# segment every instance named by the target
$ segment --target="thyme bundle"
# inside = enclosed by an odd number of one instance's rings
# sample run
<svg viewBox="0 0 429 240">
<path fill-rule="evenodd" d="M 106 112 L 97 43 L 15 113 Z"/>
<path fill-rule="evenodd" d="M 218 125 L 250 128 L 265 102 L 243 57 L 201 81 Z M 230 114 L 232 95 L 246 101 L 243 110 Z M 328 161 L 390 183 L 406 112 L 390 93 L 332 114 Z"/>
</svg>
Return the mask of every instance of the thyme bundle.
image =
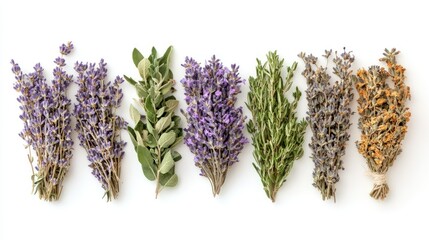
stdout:
<svg viewBox="0 0 429 240">
<path fill-rule="evenodd" d="M 405 76 L 405 68 L 396 62 L 396 57 L 400 52 L 393 48 L 392 50 L 385 49 L 384 57 L 379 60 L 387 64 L 387 70 L 379 66 L 372 66 L 367 69 L 360 69 L 354 79 L 355 86 L 359 94 L 358 103 L 358 112 L 360 116 L 359 123 L 359 128 L 361 131 L 361 137 L 357 144 L 358 150 L 365 158 L 371 174 L 374 180 L 374 185 L 372 190 L 369 195 L 376 199 L 383 199 L 387 196 L 389 189 L 387 182 L 386 175 L 389 168 L 401 152 L 401 145 L 407 131 L 407 123 L 410 119 L 411 114 L 408 107 L 406 107 L 406 103 L 410 98 L 410 88 L 404 84 Z M 394 86 L 390 87 L 387 81 L 392 80 Z"/>
<path fill-rule="evenodd" d="M 132 105 L 130 107 L 130 115 L 135 124 L 134 128 L 128 126 L 128 131 L 138 156 L 138 159 L 142 166 L 143 172 L 147 179 L 152 181 L 156 181 L 156 198 L 163 187 L 173 187 L 178 183 L 178 178 L 175 172 L 175 162 L 181 159 L 181 155 L 172 149 L 183 139 L 183 131 L 180 127 L 180 117 L 174 114 L 179 102 L 172 94 L 175 90 L 172 86 L 176 83 L 173 79 L 173 73 L 169 67 L 172 48 L 171 45 L 166 51 L 162 57 L 158 58 L 156 49 L 152 48 L 151 54 L 148 58 L 144 58 L 142 54 L 136 49 L 133 50 L 132 58 L 135 65 L 138 69 L 142 80 L 136 81 L 129 77 L 124 76 L 127 81 L 136 88 L 137 94 L 139 98 L 136 102 L 138 107 L 144 109 L 146 115 L 141 115 L 138 109 Z"/>
<path fill-rule="evenodd" d="M 185 89 L 186 101 L 188 105 L 186 111 L 182 111 L 188 121 L 188 126 L 185 130 L 185 142 L 191 151 L 195 156 L 194 161 L 196 166 L 201 169 L 201 175 L 207 177 L 211 183 L 213 195 L 218 195 L 225 180 L 229 167 L 238 161 L 238 156 L 247 141 L 243 133 L 245 118 L 241 107 L 234 107 L 237 100 L 237 96 L 240 92 L 240 86 L 244 81 L 239 75 L 237 66 L 233 64 L 230 69 L 223 66 L 220 60 L 213 57 L 203 69 L 193 58 L 186 58 L 183 66 L 186 70 L 185 78 L 181 81 Z"/>
<path fill-rule="evenodd" d="M 331 85 L 330 81 L 331 77 L 328 72 L 326 67 L 319 66 L 316 57 L 302 53 L 298 56 L 305 62 L 305 69 L 301 74 L 306 78 L 308 87 L 306 91 L 308 106 L 307 119 L 313 134 L 311 141 L 309 145 L 312 151 L 312 157 L 315 167 L 313 172 L 314 186 L 321 192 L 323 200 L 328 199 L 332 197 L 336 200 L 335 194 L 336 190 L 335 185 L 340 179 L 338 171 L 344 169 L 341 158 L 345 153 L 345 146 L 350 137 L 348 131 L 351 125 L 350 121 L 351 111 L 350 104 L 353 99 L 353 92 L 352 73 L 351 66 L 355 59 L 350 52 L 343 52 L 340 56 L 336 55 L 333 61 L 335 65 L 333 68 L 333 74 L 337 76 L 340 80 Z M 325 51 L 324 57 L 328 62 L 333 50 Z"/>
<path fill-rule="evenodd" d="M 296 110 L 301 93 L 297 87 L 293 94 L 293 101 L 290 102 L 285 95 L 290 89 L 292 84 L 293 73 L 296 69 L 298 63 L 294 62 L 291 67 L 287 67 L 285 82 L 281 76 L 284 60 L 280 60 L 276 52 L 269 52 L 267 55 L 267 61 L 263 64 L 257 58 L 256 77 L 249 77 L 250 90 L 246 104 L 252 114 L 252 119 L 247 123 L 247 128 L 252 137 L 255 161 L 254 166 L 261 179 L 265 191 L 268 197 L 274 202 L 278 191 L 286 180 L 295 160 L 299 159 L 303 154 L 303 146 L 305 130 L 307 123 L 305 120 L 298 120 L 296 114 Z"/>
<path fill-rule="evenodd" d="M 56 58 L 54 62 L 56 66 L 53 71 L 54 77 L 50 86 L 44 76 L 44 70 L 39 63 L 34 66 L 34 72 L 26 74 L 22 72 L 20 66 L 12 60 L 12 71 L 15 75 L 14 89 L 19 92 L 18 102 L 22 111 L 20 118 L 24 124 L 24 128 L 19 136 L 24 139 L 29 150 L 28 158 L 32 169 L 33 193 L 39 193 L 39 198 L 48 201 L 58 200 L 60 198 L 63 186 L 63 180 L 69 168 L 72 155 L 72 150 L 73 142 L 71 138 L 71 123 L 70 119 L 71 115 L 70 106 L 71 102 L 66 93 L 67 89 L 72 81 L 72 75 L 68 75 L 63 69 L 66 65 L 64 56 L 69 55 L 73 48 L 73 44 L 70 42 L 59 47 L 61 56 Z M 35 164 L 32 152 L 36 154 L 36 160 Z"/>
</svg>

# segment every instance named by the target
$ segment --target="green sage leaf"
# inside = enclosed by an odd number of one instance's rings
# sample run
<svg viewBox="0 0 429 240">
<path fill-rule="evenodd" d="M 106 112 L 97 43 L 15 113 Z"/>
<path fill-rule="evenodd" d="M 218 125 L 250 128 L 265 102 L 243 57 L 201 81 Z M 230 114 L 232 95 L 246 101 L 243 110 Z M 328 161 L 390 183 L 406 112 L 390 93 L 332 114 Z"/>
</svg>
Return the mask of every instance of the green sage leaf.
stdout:
<svg viewBox="0 0 429 240">
<path fill-rule="evenodd" d="M 136 131 L 135 134 L 136 134 L 136 138 L 138 145 L 144 145 L 143 139 L 140 133 Z"/>
<path fill-rule="evenodd" d="M 164 156 L 163 160 L 162 161 L 159 170 L 162 174 L 165 174 L 169 172 L 172 167 L 174 167 L 174 161 L 172 156 L 171 151 L 168 151 Z"/>
<path fill-rule="evenodd" d="M 152 122 L 156 122 L 156 111 L 152 102 L 151 98 L 147 97 L 145 103 L 145 110 L 147 114 L 148 119 Z"/>
<path fill-rule="evenodd" d="M 153 148 L 157 147 L 157 142 L 154 136 L 150 134 L 148 136 L 148 140 L 146 141 L 146 145 L 149 147 Z"/>
<path fill-rule="evenodd" d="M 155 126 L 155 128 L 158 132 L 159 133 L 160 133 L 170 125 L 171 121 L 171 115 L 166 115 L 168 116 L 163 117 L 160 119 L 158 121 Z"/>
<path fill-rule="evenodd" d="M 143 58 L 144 58 L 142 54 L 135 48 L 134 49 L 132 53 L 132 58 L 134 63 L 137 68 L 138 66 L 138 65 Z"/>
<path fill-rule="evenodd" d="M 176 186 L 178 182 L 178 178 L 176 174 L 161 174 L 160 179 L 160 184 L 165 187 L 172 187 Z"/>
<path fill-rule="evenodd" d="M 153 162 L 153 159 L 149 150 L 145 147 L 141 145 L 137 146 L 138 159 L 142 166 L 143 171 L 146 178 L 152 181 L 156 179 L 156 169 Z"/>
<path fill-rule="evenodd" d="M 179 103 L 179 101 L 177 100 L 169 100 L 165 102 L 166 108 L 166 110 L 164 111 L 169 112 L 174 112 L 177 107 Z"/>
<path fill-rule="evenodd" d="M 139 98 L 143 98 L 143 99 L 147 97 L 148 96 L 148 92 L 139 84 L 137 84 L 135 85 L 137 94 Z"/>
<path fill-rule="evenodd" d="M 147 59 L 142 59 L 138 64 L 138 68 L 140 75 L 143 79 L 144 80 L 146 80 L 149 75 L 150 61 Z"/>
<path fill-rule="evenodd" d="M 125 80 L 129 83 L 134 86 L 138 83 L 132 79 L 132 78 L 125 75 L 124 76 Z"/>
<path fill-rule="evenodd" d="M 152 125 L 148 120 L 147 122 L 147 128 L 149 133 L 153 134 L 154 133 L 154 129 Z"/>
<path fill-rule="evenodd" d="M 173 48 L 172 46 L 169 46 L 162 57 L 160 59 L 160 65 L 163 64 L 169 65 L 170 56 Z"/>
<path fill-rule="evenodd" d="M 163 115 L 165 111 L 165 107 L 160 107 L 162 108 L 158 109 L 156 114 L 157 116 L 157 118 L 159 118 Z"/>
<path fill-rule="evenodd" d="M 134 129 L 128 126 L 129 127 L 127 127 L 130 138 L 133 144 L 133 145 L 135 149 L 138 145 L 135 134 Z"/>
<path fill-rule="evenodd" d="M 159 90 L 160 90 L 163 95 L 165 95 L 171 91 L 171 89 L 174 84 L 174 80 L 170 80 L 162 86 L 161 87 Z"/>
<path fill-rule="evenodd" d="M 164 133 L 161 135 L 158 141 L 158 145 L 162 148 L 166 148 L 173 144 L 175 142 L 176 138 L 176 133 L 173 131 L 169 131 L 171 132 Z"/>
<path fill-rule="evenodd" d="M 129 112 L 130 110 L 130 115 L 132 119 L 136 124 L 140 121 L 141 115 L 139 111 L 131 104 L 130 107 Z"/>
</svg>

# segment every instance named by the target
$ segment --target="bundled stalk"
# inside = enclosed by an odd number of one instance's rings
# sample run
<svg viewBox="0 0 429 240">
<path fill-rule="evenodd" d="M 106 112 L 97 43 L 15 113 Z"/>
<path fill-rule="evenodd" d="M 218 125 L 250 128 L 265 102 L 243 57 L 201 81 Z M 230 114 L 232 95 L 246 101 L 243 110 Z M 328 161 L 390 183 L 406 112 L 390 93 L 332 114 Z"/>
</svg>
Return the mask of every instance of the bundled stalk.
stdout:
<svg viewBox="0 0 429 240">
<path fill-rule="evenodd" d="M 407 131 L 407 124 L 410 119 L 411 114 L 408 107 L 406 107 L 406 103 L 410 98 L 410 88 L 404 84 L 405 76 L 405 68 L 396 62 L 396 57 L 400 52 L 393 48 L 392 50 L 385 49 L 384 57 L 379 60 L 387 64 L 387 69 L 379 66 L 372 66 L 367 69 L 369 70 L 361 69 L 357 72 L 357 77 L 354 78 L 355 86 L 359 94 L 358 104 L 358 112 L 360 116 L 359 123 L 359 128 L 361 131 L 361 139 L 357 143 L 358 151 L 365 157 L 370 173 L 374 180 L 374 185 L 372 190 L 369 195 L 376 199 L 384 199 L 387 195 L 389 191 L 386 175 L 389 168 L 401 152 L 401 145 Z M 393 82 L 393 87 L 389 87 L 388 80 Z"/>
<path fill-rule="evenodd" d="M 303 146 L 305 130 L 307 123 L 305 120 L 298 120 L 296 114 L 296 110 L 301 93 L 297 87 L 293 95 L 293 101 L 289 101 L 285 94 L 290 90 L 292 83 L 293 73 L 296 69 L 298 63 L 294 62 L 292 66 L 287 68 L 285 82 L 281 76 L 284 60 L 280 60 L 276 52 L 268 52 L 267 57 L 268 61 L 263 64 L 257 58 L 256 77 L 249 77 L 250 87 L 250 91 L 248 94 L 247 106 L 252 114 L 252 119 L 247 123 L 247 128 L 252 137 L 255 161 L 253 164 L 261 179 L 265 191 L 268 197 L 274 202 L 278 191 L 286 180 L 295 160 L 299 159 L 303 154 Z"/>
<path fill-rule="evenodd" d="M 173 187 L 178 183 L 178 178 L 175 172 L 175 163 L 181 159 L 181 155 L 172 149 L 180 143 L 183 137 L 183 131 L 180 127 L 180 117 L 174 114 L 179 102 L 172 94 L 175 90 L 172 86 L 176 83 L 173 79 L 173 74 L 169 67 L 172 47 L 169 47 L 162 57 L 158 58 L 156 49 L 152 47 L 152 53 L 148 58 L 144 58 L 142 54 L 135 48 L 132 55 L 134 64 L 138 69 L 142 80 L 136 81 L 129 77 L 125 76 L 126 80 L 135 87 L 139 98 L 136 101 L 138 107 L 144 109 L 146 116 L 140 114 L 139 110 L 131 104 L 130 109 L 130 115 L 135 124 L 134 128 L 128 126 L 128 131 L 138 156 L 138 159 L 141 164 L 144 175 L 151 181 L 156 181 L 156 198 L 163 187 Z"/>
<path fill-rule="evenodd" d="M 315 167 L 313 172 L 314 186 L 321 192 L 323 200 L 332 198 L 336 201 L 336 189 L 335 184 L 340 180 L 339 171 L 344 169 L 341 158 L 345 153 L 346 144 L 350 137 L 348 131 L 351 125 L 350 121 L 351 111 L 350 104 L 353 99 L 353 92 L 352 73 L 351 66 L 355 59 L 350 52 L 343 52 L 340 57 L 337 55 L 333 60 L 334 64 L 333 73 L 341 80 L 336 82 L 332 85 L 330 81 L 331 77 L 328 72 L 327 67 L 323 67 L 318 65 L 316 57 L 302 53 L 298 56 L 305 62 L 305 69 L 301 74 L 306 78 L 308 87 L 306 91 L 308 106 L 307 119 L 313 134 L 311 141 L 309 145 L 312 151 L 312 157 Z M 324 57 L 328 62 L 333 50 L 325 51 Z"/>
<path fill-rule="evenodd" d="M 234 106 L 237 100 L 237 96 L 240 92 L 240 86 L 243 82 L 238 72 L 239 68 L 233 64 L 230 69 L 223 66 L 220 60 L 213 57 L 203 69 L 194 59 L 187 57 L 183 66 L 186 71 L 185 78 L 181 81 L 185 89 L 186 101 L 188 105 L 186 112 L 182 111 L 188 121 L 188 126 L 185 130 L 185 142 L 191 151 L 195 156 L 194 161 L 196 166 L 201 169 L 200 175 L 207 177 L 211 184 L 214 197 L 219 194 L 222 186 L 226 178 L 229 167 L 238 161 L 238 156 L 247 141 L 243 134 L 245 116 L 243 115 L 242 108 Z"/>
<path fill-rule="evenodd" d="M 60 198 L 63 186 L 63 180 L 69 168 L 72 155 L 72 150 L 73 142 L 71 138 L 71 131 L 72 131 L 70 119 L 71 116 L 70 107 L 71 102 L 66 93 L 68 87 L 72 81 L 72 75 L 68 75 L 63 69 L 66 64 L 64 57 L 72 52 L 73 46 L 70 41 L 67 45 L 63 44 L 60 47 L 61 56 L 55 59 L 56 66 L 53 71 L 54 77 L 50 86 L 44 76 L 44 70 L 40 64 L 36 64 L 32 73 L 24 74 L 18 64 L 11 60 L 12 71 L 15 75 L 14 89 L 19 92 L 18 102 L 22 111 L 20 118 L 24 124 L 24 129 L 19 135 L 27 144 L 26 148 L 29 149 L 28 159 L 31 165 L 32 170 L 33 192 L 39 194 L 39 198 L 48 201 L 58 200 Z M 35 152 L 36 162 L 33 156 Z"/>
<path fill-rule="evenodd" d="M 102 59 L 96 68 L 96 63 L 90 64 L 76 63 L 74 68 L 78 75 L 76 82 L 79 88 L 76 97 L 78 104 L 75 104 L 74 113 L 76 120 L 76 129 L 81 146 L 86 150 L 92 173 L 101 184 L 108 202 L 117 198 L 119 191 L 121 166 L 121 162 L 124 155 L 125 142 L 120 139 L 120 131 L 124 129 L 127 124 L 122 117 L 116 115 L 116 111 L 120 106 L 123 95 L 120 85 L 124 80 L 118 76 L 112 83 L 106 79 L 107 75 L 106 63 Z"/>
</svg>

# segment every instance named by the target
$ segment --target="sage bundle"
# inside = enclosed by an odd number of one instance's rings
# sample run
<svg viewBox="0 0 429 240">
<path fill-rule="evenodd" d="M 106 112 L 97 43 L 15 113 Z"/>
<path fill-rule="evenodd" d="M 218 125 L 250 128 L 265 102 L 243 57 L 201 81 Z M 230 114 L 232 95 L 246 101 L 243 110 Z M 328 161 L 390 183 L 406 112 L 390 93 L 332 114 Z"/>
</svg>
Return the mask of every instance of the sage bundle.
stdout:
<svg viewBox="0 0 429 240">
<path fill-rule="evenodd" d="M 379 66 L 370 66 L 368 70 L 362 69 L 358 70 L 357 75 L 354 79 L 355 86 L 359 95 L 358 102 L 358 112 L 360 116 L 358 127 L 361 131 L 361 137 L 357 144 L 359 152 L 365 157 L 370 173 L 374 180 L 374 185 L 372 190 L 369 195 L 376 199 L 384 199 L 387 195 L 389 191 L 386 175 L 389 168 L 401 152 L 401 145 L 407 131 L 407 124 L 410 119 L 411 114 L 408 107 L 406 107 L 406 103 L 410 98 L 410 88 L 404 84 L 405 76 L 405 68 L 396 62 L 396 57 L 400 52 L 393 48 L 392 50 L 385 49 L 384 57 L 379 60 L 387 64 L 387 69 Z M 389 86 L 388 81 L 393 81 L 393 87 Z"/>
<path fill-rule="evenodd" d="M 293 93 L 293 101 L 289 101 L 285 94 L 290 90 L 292 83 L 292 79 L 297 66 L 296 62 L 287 68 L 285 80 L 282 79 L 281 72 L 283 67 L 284 59 L 280 60 L 276 51 L 267 53 L 267 62 L 263 63 L 257 58 L 256 77 L 249 77 L 250 91 L 248 94 L 247 105 L 252 114 L 252 119 L 247 123 L 247 128 L 252 137 L 252 143 L 254 147 L 254 152 L 255 162 L 253 165 L 260 177 L 266 194 L 274 202 L 278 191 L 286 180 L 295 160 L 299 159 L 303 154 L 303 148 L 304 136 L 307 123 L 304 119 L 298 120 L 296 112 L 301 93 L 297 87 Z"/>
<path fill-rule="evenodd" d="M 312 159 L 315 165 L 313 173 L 313 186 L 317 188 L 322 195 L 322 200 L 333 198 L 336 202 L 336 189 L 335 185 L 340 179 L 339 170 L 344 170 L 341 158 L 345 153 L 346 144 L 350 137 L 348 131 L 351 125 L 350 120 L 352 113 L 350 104 L 353 99 L 353 87 L 351 66 L 354 61 L 354 56 L 349 52 L 344 51 L 339 57 L 337 54 L 333 61 L 334 65 L 332 73 L 340 79 L 332 85 L 331 78 L 327 68 L 319 65 L 316 57 L 302 53 L 298 56 L 305 62 L 305 70 L 301 73 L 307 80 L 307 88 L 306 92 L 308 105 L 307 120 L 313 134 L 309 145 L 312 151 Z M 323 56 L 328 63 L 333 50 L 325 51 Z"/>
<path fill-rule="evenodd" d="M 179 102 L 172 94 L 175 90 L 172 86 L 176 83 L 173 79 L 173 74 L 169 66 L 172 47 L 169 47 L 162 57 L 158 58 L 156 49 L 152 48 L 151 54 L 148 58 L 144 58 L 142 54 L 135 48 L 132 55 L 133 61 L 139 72 L 142 79 L 138 81 L 126 76 L 124 76 L 127 81 L 136 88 L 137 94 L 139 98 L 136 101 L 136 107 L 130 105 L 130 115 L 135 124 L 134 127 L 128 127 L 128 131 L 142 167 L 145 177 L 151 181 L 156 181 L 156 198 L 163 187 L 174 187 L 178 181 L 178 177 L 175 172 L 175 162 L 181 159 L 181 155 L 176 151 L 172 149 L 180 143 L 183 137 L 183 131 L 180 127 L 180 117 L 174 114 Z M 138 108 L 144 109 L 146 115 L 141 115 Z"/>
<path fill-rule="evenodd" d="M 67 89 L 72 81 L 72 75 L 69 75 L 63 70 L 66 65 L 64 57 L 72 52 L 73 46 L 71 42 L 69 43 L 60 45 L 60 50 L 61 56 L 56 58 L 54 62 L 56 66 L 53 71 L 53 77 L 52 84 L 48 84 L 47 80 L 44 76 L 44 70 L 40 64 L 36 64 L 33 72 L 27 74 L 23 73 L 19 65 L 12 60 L 12 71 L 15 75 L 14 89 L 20 93 L 18 100 L 22 113 L 20 117 L 24 124 L 24 128 L 19 135 L 27 143 L 26 147 L 29 151 L 28 155 L 28 159 L 31 165 L 32 171 L 33 192 L 38 194 L 40 199 L 47 201 L 59 200 L 63 186 L 63 180 L 69 168 L 72 155 L 72 150 L 73 142 L 70 135 L 72 131 L 70 118 L 71 116 L 70 106 L 71 102 L 67 95 Z M 35 154 L 36 162 L 33 156 Z"/>
<path fill-rule="evenodd" d="M 76 62 L 74 69 L 78 74 L 76 82 L 79 88 L 76 97 L 78 103 L 75 104 L 74 115 L 76 118 L 76 129 L 81 146 L 86 150 L 92 173 L 100 183 L 105 192 L 104 196 L 110 201 L 117 198 L 119 192 L 121 165 L 121 161 L 124 155 L 125 142 L 121 140 L 120 135 L 121 130 L 125 129 L 127 124 L 122 117 L 118 116 L 116 112 L 120 105 L 123 95 L 120 85 L 124 81 L 121 77 L 117 76 L 113 83 L 107 80 L 107 71 L 106 64 L 102 58 L 97 67 L 95 63 L 89 64 L 88 63 Z"/>
<path fill-rule="evenodd" d="M 200 168 L 200 175 L 208 178 L 211 184 L 213 196 L 219 195 L 221 188 L 225 181 L 230 166 L 238 161 L 238 156 L 247 141 L 243 133 L 245 118 L 242 111 L 242 107 L 235 107 L 237 96 L 240 92 L 240 86 L 244 81 L 239 75 L 239 67 L 234 64 L 230 68 L 224 67 L 220 60 L 213 57 L 203 68 L 193 59 L 187 57 L 183 66 L 186 70 L 185 77 L 181 82 L 185 90 L 185 99 L 188 106 L 186 110 L 181 112 L 186 116 L 188 126 L 185 130 L 185 143 L 189 148 L 191 152 L 195 155 L 194 160 L 196 166 Z"/>
</svg>

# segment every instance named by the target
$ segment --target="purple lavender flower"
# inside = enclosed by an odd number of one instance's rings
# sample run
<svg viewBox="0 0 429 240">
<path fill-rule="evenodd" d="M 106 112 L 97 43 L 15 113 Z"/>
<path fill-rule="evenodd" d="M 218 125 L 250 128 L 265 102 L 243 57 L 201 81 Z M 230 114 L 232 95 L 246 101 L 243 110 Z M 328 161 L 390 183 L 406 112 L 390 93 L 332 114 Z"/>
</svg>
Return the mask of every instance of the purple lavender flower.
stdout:
<svg viewBox="0 0 429 240">
<path fill-rule="evenodd" d="M 187 57 L 183 66 L 186 70 L 185 78 L 181 80 L 185 90 L 186 102 L 188 105 L 186 112 L 181 112 L 187 117 L 188 126 L 185 130 L 185 142 L 195 156 L 195 165 L 201 169 L 201 175 L 208 178 L 212 186 L 213 195 L 218 195 L 225 180 L 229 166 L 238 161 L 238 155 L 248 141 L 244 136 L 243 132 L 245 117 L 242 112 L 242 107 L 234 107 L 243 79 L 239 78 L 238 66 L 232 64 L 230 69 L 224 67 L 220 61 L 214 56 L 203 69 L 194 59 Z"/>
<path fill-rule="evenodd" d="M 44 76 L 44 70 L 40 64 L 36 64 L 32 73 L 24 74 L 18 64 L 13 60 L 11 61 L 12 67 L 12 71 L 15 75 L 14 89 L 20 93 L 18 99 L 22 113 L 19 117 L 24 122 L 24 128 L 19 136 L 25 140 L 29 148 L 28 158 L 32 167 L 33 174 L 32 176 L 34 193 L 39 193 L 39 197 L 47 201 L 58 200 L 61 194 L 63 180 L 68 170 L 72 156 L 71 124 L 70 119 L 71 114 L 69 108 L 71 103 L 69 98 L 67 98 L 66 91 L 72 80 L 72 75 L 68 75 L 62 68 L 66 65 L 63 56 L 68 54 L 73 50 L 73 46 L 71 42 L 64 44 L 60 47 L 61 56 L 54 61 L 57 66 L 53 71 L 54 78 L 52 81 L 52 85 L 48 85 L 46 78 Z M 32 153 L 35 153 L 37 160 L 33 165 L 34 159 Z"/>
<path fill-rule="evenodd" d="M 85 64 L 77 62 L 74 68 L 78 74 L 77 81 L 79 88 L 78 92 L 76 96 L 78 103 L 75 105 L 74 114 L 77 120 L 76 129 L 80 142 L 80 146 L 84 147 L 87 152 L 92 173 L 97 179 L 101 183 L 108 201 L 118 196 L 119 190 L 121 161 L 124 155 L 125 142 L 120 139 L 120 130 L 125 129 L 127 123 L 119 116 L 115 113 L 117 108 L 119 108 L 123 95 L 120 85 L 124 80 L 118 76 L 113 82 L 106 81 L 107 73 L 106 64 L 102 58 L 99 64 Z"/>
</svg>

